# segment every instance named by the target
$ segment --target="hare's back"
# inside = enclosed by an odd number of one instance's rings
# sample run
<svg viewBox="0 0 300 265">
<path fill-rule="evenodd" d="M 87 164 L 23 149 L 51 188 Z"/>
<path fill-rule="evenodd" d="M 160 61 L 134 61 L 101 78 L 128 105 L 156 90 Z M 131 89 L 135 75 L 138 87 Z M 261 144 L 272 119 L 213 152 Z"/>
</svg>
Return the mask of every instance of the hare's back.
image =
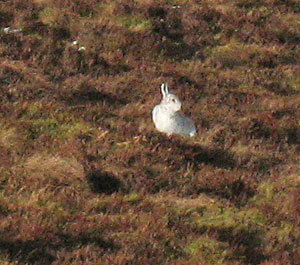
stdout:
<svg viewBox="0 0 300 265">
<path fill-rule="evenodd" d="M 160 131 L 164 131 L 166 130 L 165 128 L 166 126 L 169 122 L 169 116 L 168 114 L 163 107 L 164 106 L 158 105 L 156 105 L 153 109 L 152 114 L 152 118 L 156 128 Z"/>
<path fill-rule="evenodd" d="M 153 108 L 152 113 L 152 117 L 153 121 L 155 124 L 159 122 L 159 118 L 161 111 L 160 105 L 157 105 Z"/>
</svg>

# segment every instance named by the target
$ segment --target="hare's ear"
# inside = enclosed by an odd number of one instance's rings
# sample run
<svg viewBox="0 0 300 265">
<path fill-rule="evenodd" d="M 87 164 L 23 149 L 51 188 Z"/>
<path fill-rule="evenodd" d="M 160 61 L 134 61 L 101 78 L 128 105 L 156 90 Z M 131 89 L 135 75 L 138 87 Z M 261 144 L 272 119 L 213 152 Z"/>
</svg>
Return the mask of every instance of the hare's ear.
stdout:
<svg viewBox="0 0 300 265">
<path fill-rule="evenodd" d="M 163 82 L 161 86 L 161 90 L 163 97 L 164 98 L 165 98 L 167 94 L 167 89 L 165 84 Z"/>
<path fill-rule="evenodd" d="M 165 91 L 166 95 L 169 93 L 167 84 L 165 84 Z"/>
</svg>

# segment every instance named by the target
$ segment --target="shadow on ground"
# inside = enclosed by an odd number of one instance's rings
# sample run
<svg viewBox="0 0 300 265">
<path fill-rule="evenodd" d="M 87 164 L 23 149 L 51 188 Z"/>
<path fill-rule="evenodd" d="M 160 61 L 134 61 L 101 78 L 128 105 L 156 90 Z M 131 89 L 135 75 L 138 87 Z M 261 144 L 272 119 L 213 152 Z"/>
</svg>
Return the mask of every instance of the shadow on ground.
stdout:
<svg viewBox="0 0 300 265">
<path fill-rule="evenodd" d="M 79 104 L 87 104 L 104 103 L 108 105 L 109 106 L 115 106 L 126 105 L 127 101 L 124 99 L 120 98 L 120 96 L 115 96 L 111 94 L 103 92 L 98 91 L 97 88 L 86 85 L 84 85 L 77 90 L 70 93 L 70 91 L 67 91 L 61 95 L 61 100 L 71 106 L 75 106 Z"/>
<path fill-rule="evenodd" d="M 216 229 L 219 235 L 218 239 L 224 242 L 227 242 L 235 249 L 234 254 L 238 258 L 243 256 L 243 262 L 250 265 L 256 265 L 260 264 L 264 261 L 269 258 L 263 254 L 261 249 L 262 241 L 260 237 L 258 232 L 254 232 L 243 230 L 237 232 L 232 228 L 227 229 L 225 228 L 223 229 Z"/>
<path fill-rule="evenodd" d="M 99 170 L 92 170 L 87 173 L 86 177 L 89 185 L 92 192 L 101 194 L 105 194 L 109 195 L 115 192 L 118 192 L 122 185 L 121 181 L 119 180 L 115 177 L 105 172 L 103 172 Z"/>
<path fill-rule="evenodd" d="M 0 252 L 6 256 L 8 256 L 11 262 L 16 262 L 19 264 L 24 264 L 45 265 L 52 264 L 56 259 L 55 252 L 64 248 L 71 249 L 75 250 L 78 246 L 82 246 L 92 244 L 99 248 L 99 252 L 104 254 L 109 251 L 116 250 L 120 248 L 112 242 L 103 240 L 100 238 L 95 238 L 84 235 L 82 236 L 71 236 L 66 234 L 62 234 L 58 236 L 59 238 L 59 243 L 57 244 L 53 243 L 46 239 L 41 239 L 30 241 L 12 241 L 0 240 Z"/>
<path fill-rule="evenodd" d="M 178 162 L 181 166 L 187 163 L 193 163 L 195 167 L 199 167 L 202 163 L 211 165 L 217 168 L 231 169 L 236 166 L 236 162 L 232 153 L 226 150 L 218 148 L 210 148 L 204 147 L 198 144 L 194 144 L 187 143 L 185 139 L 181 137 L 177 136 L 173 136 L 169 137 L 162 134 L 152 134 L 148 136 L 154 145 L 155 144 L 160 151 L 171 150 L 173 154 L 181 158 L 181 161 L 175 161 L 175 163 Z"/>
</svg>

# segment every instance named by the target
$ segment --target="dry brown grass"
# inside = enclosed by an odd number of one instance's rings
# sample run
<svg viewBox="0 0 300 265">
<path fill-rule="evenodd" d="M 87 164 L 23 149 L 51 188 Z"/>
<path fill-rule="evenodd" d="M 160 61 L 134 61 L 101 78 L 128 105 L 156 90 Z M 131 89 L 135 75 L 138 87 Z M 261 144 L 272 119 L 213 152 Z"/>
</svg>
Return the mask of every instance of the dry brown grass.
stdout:
<svg viewBox="0 0 300 265">
<path fill-rule="evenodd" d="M 295 0 L 250 1 L 246 0 L 216 1 L 173 0 L 163 1 L 142 0 L 136 1 L 114 1 L 36 0 L 26 1 L 17 0 L 0 2 L 0 258 L 0 264 L 229 264 L 243 265 L 296 264 L 299 260 L 299 178 L 300 146 L 299 27 L 300 4 Z M 188 140 L 177 136 L 168 137 L 155 131 L 151 118 L 151 110 L 161 99 L 159 88 L 162 82 L 167 82 L 172 91 L 182 99 L 184 112 L 196 122 L 198 135 Z M 8 26 L 21 32 L 4 32 L 4 28 Z"/>
</svg>

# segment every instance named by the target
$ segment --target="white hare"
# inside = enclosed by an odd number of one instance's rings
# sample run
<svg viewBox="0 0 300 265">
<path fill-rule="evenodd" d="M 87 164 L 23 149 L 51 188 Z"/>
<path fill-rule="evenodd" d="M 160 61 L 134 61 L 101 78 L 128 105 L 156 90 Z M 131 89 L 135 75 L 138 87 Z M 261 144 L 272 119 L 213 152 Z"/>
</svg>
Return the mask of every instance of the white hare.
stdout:
<svg viewBox="0 0 300 265">
<path fill-rule="evenodd" d="M 196 129 L 193 121 L 182 114 L 178 111 L 181 109 L 181 103 L 179 99 L 175 94 L 169 93 L 167 85 L 163 83 L 161 86 L 161 90 L 163 97 L 161 103 L 153 108 L 152 114 L 152 118 L 156 128 L 158 131 L 163 132 L 169 135 L 174 134 L 178 134 L 184 136 L 195 136 L 196 133 Z"/>
</svg>

